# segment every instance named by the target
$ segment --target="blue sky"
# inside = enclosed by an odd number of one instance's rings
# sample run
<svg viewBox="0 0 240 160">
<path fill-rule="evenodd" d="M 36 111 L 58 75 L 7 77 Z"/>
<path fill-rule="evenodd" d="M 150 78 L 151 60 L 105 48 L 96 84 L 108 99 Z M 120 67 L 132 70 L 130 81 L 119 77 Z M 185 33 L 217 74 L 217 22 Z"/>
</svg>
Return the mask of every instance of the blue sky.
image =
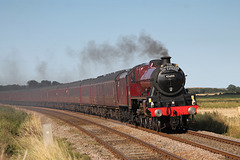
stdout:
<svg viewBox="0 0 240 160">
<path fill-rule="evenodd" d="M 236 0 L 183 0 L 181 1 L 175 0 L 106 0 L 22 0 L 0 0 L 0 85 L 13 84 L 26 84 L 27 81 L 33 79 L 39 81 L 47 79 L 52 81 L 69 82 L 97 76 L 111 72 L 132 67 L 141 63 L 147 62 L 156 57 L 136 56 L 129 55 L 127 59 L 120 57 L 110 57 L 111 63 L 108 64 L 95 61 L 89 62 L 84 60 L 83 51 L 89 43 L 93 41 L 98 46 L 105 44 L 115 46 L 121 37 L 139 36 L 144 34 L 163 44 L 172 58 L 172 62 L 177 63 L 184 71 L 187 76 L 187 80 L 186 87 L 209 87 L 226 88 L 230 83 L 240 87 L 240 75 L 239 71 L 240 51 L 240 1 Z"/>
</svg>

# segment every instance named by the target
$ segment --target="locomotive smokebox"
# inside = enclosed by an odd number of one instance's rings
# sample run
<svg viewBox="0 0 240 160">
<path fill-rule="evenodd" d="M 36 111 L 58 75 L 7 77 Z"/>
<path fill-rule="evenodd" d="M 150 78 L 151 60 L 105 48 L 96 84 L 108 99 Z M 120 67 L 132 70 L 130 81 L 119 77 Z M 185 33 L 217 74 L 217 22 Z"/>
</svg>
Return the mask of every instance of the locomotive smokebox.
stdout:
<svg viewBox="0 0 240 160">
<path fill-rule="evenodd" d="M 172 63 L 170 61 L 171 57 L 169 56 L 164 56 L 166 57 L 161 57 L 162 63 L 162 65 L 169 63 Z"/>
</svg>

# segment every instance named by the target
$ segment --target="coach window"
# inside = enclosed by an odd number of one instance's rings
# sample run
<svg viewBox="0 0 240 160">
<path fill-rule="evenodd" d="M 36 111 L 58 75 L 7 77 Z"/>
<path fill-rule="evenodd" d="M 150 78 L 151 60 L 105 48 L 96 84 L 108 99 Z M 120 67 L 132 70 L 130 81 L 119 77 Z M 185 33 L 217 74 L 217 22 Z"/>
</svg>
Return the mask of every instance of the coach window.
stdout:
<svg viewBox="0 0 240 160">
<path fill-rule="evenodd" d="M 132 72 L 131 75 L 131 83 L 135 83 L 135 72 Z"/>
</svg>

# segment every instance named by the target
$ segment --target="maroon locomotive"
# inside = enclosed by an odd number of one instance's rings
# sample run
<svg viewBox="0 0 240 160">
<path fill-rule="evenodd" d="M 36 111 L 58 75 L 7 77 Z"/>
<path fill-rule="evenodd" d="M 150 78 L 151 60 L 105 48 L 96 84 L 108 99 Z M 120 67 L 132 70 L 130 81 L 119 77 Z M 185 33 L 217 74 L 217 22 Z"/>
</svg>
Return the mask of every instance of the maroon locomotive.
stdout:
<svg viewBox="0 0 240 160">
<path fill-rule="evenodd" d="M 196 105 L 195 95 L 190 95 L 184 87 L 185 83 L 185 74 L 178 65 L 170 62 L 170 57 L 162 57 L 161 59 L 153 60 L 148 64 L 141 64 L 128 70 L 123 70 L 95 78 L 49 87 L 30 89 L 11 91 L 0 92 L 0 101 L 4 103 L 23 105 L 31 105 L 78 111 L 115 119 L 122 121 L 131 123 L 159 131 L 164 128 L 186 130 L 191 119 L 197 112 L 198 105 Z"/>
</svg>

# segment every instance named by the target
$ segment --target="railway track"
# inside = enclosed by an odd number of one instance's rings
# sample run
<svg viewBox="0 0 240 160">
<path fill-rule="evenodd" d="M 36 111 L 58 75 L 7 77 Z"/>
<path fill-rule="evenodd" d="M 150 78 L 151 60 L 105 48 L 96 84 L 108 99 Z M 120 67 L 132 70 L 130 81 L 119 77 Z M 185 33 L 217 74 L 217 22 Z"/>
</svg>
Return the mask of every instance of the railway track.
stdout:
<svg viewBox="0 0 240 160">
<path fill-rule="evenodd" d="M 182 138 L 177 136 L 173 134 L 168 134 L 160 132 L 158 132 L 148 129 L 141 127 L 137 127 L 138 129 L 146 131 L 150 133 L 157 134 L 161 136 L 169 138 L 173 140 L 188 144 L 196 147 L 201 148 L 205 150 L 207 150 L 214 153 L 223 155 L 224 156 L 229 159 L 238 160 L 240 160 L 240 155 L 238 154 L 228 152 L 214 147 L 199 143 L 198 143 L 193 140 L 188 140 L 189 137 Z M 237 148 L 235 149 L 238 153 L 240 152 L 240 148 L 239 146 L 240 142 L 234 141 L 234 142 L 230 140 L 225 139 L 213 136 L 209 136 L 205 134 L 203 136 L 203 134 L 191 131 L 190 132 L 186 134 L 193 134 L 197 135 L 200 137 L 204 137 L 210 139 L 219 141 L 223 143 L 231 143 Z M 132 125 L 129 126 L 136 128 L 136 126 Z"/>
<path fill-rule="evenodd" d="M 231 139 L 222 138 L 218 137 L 205 134 L 190 130 L 188 130 L 187 134 L 189 134 L 200 137 L 206 138 L 208 139 L 217 141 L 228 144 L 240 147 L 240 141 L 230 140 Z"/>
<path fill-rule="evenodd" d="M 59 112 L 55 110 L 49 110 L 44 108 L 34 107 L 20 107 L 30 110 L 38 112 L 54 117 L 63 121 L 73 126 L 82 131 L 93 138 L 97 141 L 102 144 L 114 154 L 117 158 L 122 159 L 171 159 L 175 160 L 184 159 L 182 158 L 177 156 L 164 150 L 163 150 L 143 141 L 132 136 L 118 131 L 103 125 L 94 122 L 89 120 L 83 119 L 79 117 L 69 114 L 61 112 Z"/>
</svg>

